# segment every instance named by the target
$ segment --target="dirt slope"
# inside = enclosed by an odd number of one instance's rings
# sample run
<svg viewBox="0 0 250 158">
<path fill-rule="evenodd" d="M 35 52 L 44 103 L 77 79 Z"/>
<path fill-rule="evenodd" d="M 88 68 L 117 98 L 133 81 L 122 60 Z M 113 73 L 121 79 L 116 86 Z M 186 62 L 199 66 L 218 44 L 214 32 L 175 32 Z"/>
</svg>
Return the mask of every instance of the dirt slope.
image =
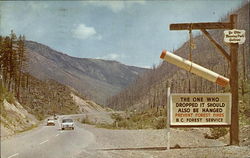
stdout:
<svg viewBox="0 0 250 158">
<path fill-rule="evenodd" d="M 9 136 L 22 131 L 35 127 L 38 122 L 38 121 L 35 117 L 35 116 L 27 112 L 26 109 L 23 108 L 21 104 L 16 101 L 15 102 L 11 104 L 5 100 L 1 104 L 1 139 L 7 136 Z"/>
</svg>

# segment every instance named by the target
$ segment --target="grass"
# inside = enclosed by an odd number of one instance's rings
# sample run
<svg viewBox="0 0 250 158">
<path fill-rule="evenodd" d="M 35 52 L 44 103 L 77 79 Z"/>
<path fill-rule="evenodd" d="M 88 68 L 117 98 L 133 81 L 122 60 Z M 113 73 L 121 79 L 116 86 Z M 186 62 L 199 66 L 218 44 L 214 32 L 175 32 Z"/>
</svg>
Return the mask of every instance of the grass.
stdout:
<svg viewBox="0 0 250 158">
<path fill-rule="evenodd" d="M 166 114 L 165 109 L 163 109 L 156 111 L 155 109 L 151 109 L 140 113 L 131 113 L 127 112 L 124 116 L 124 114 L 115 113 L 111 114 L 111 117 L 114 121 L 115 122 L 111 124 L 103 123 L 96 123 L 92 122 L 87 118 L 89 117 L 84 117 L 81 121 L 82 123 L 94 125 L 99 128 L 114 129 L 132 129 L 130 130 L 137 129 L 161 129 L 166 128 Z"/>
<path fill-rule="evenodd" d="M 3 102 L 5 98 L 10 104 L 13 104 L 15 101 L 14 95 L 12 93 L 8 92 L 8 91 L 1 83 L 0 86 L 0 103 L 4 103 Z"/>
<path fill-rule="evenodd" d="M 212 127 L 214 128 L 210 128 L 211 135 L 205 134 L 205 136 L 204 137 L 208 139 L 217 139 L 226 135 L 229 131 L 229 129 L 228 128 L 220 127 Z"/>
<path fill-rule="evenodd" d="M 158 111 L 155 109 L 150 109 L 140 113 L 133 113 L 129 115 L 125 118 L 119 119 L 115 119 L 118 125 L 117 126 L 118 128 L 127 129 L 161 129 L 166 128 L 166 113 L 165 109 L 159 109 Z"/>
<path fill-rule="evenodd" d="M 32 125 L 22 130 L 15 131 L 17 132 L 15 133 L 20 133 L 28 131 L 38 127 L 38 125 Z"/>
<path fill-rule="evenodd" d="M 248 81 L 244 81 L 243 84 L 244 88 L 244 92 L 242 92 L 242 88 L 239 94 L 239 116 L 240 124 L 243 125 L 250 125 L 250 105 L 249 107 L 250 103 L 250 80 L 246 80 Z"/>
<path fill-rule="evenodd" d="M 8 116 L 7 115 L 7 113 L 4 106 L 2 100 L 0 103 L 1 112 L 1 116 L 4 117 Z"/>
<path fill-rule="evenodd" d="M 94 125 L 98 128 L 112 129 L 116 129 L 118 128 L 114 128 L 116 127 L 111 124 L 103 123 L 98 123 Z"/>
<path fill-rule="evenodd" d="M 165 117 L 163 116 L 156 116 L 151 113 L 135 113 L 137 114 L 133 114 L 128 117 L 117 117 L 117 115 L 114 119 L 115 121 L 113 126 L 116 128 L 121 129 L 160 129 L 165 128 L 165 122 L 166 124 Z"/>
<path fill-rule="evenodd" d="M 94 125 L 95 123 L 91 121 L 87 115 L 83 117 L 80 121 L 81 123 L 85 124 Z"/>
</svg>

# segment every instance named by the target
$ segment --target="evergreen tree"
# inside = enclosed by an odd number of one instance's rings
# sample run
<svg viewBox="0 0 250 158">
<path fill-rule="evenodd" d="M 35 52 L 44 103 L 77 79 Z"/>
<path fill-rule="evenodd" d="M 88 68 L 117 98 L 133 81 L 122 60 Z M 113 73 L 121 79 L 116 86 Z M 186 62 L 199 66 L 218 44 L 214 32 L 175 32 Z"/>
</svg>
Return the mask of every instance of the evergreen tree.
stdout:
<svg viewBox="0 0 250 158">
<path fill-rule="evenodd" d="M 27 57 L 25 47 L 25 37 L 20 35 L 18 39 L 17 38 L 17 37 L 13 31 L 12 30 L 10 35 L 5 37 L 1 36 L 0 37 L 0 74 L 2 77 L 4 86 L 10 91 L 14 92 L 19 100 L 20 94 L 20 90 L 21 82 L 23 82 L 22 79 L 24 79 L 24 68 L 26 64 L 25 64 L 27 61 Z"/>
</svg>

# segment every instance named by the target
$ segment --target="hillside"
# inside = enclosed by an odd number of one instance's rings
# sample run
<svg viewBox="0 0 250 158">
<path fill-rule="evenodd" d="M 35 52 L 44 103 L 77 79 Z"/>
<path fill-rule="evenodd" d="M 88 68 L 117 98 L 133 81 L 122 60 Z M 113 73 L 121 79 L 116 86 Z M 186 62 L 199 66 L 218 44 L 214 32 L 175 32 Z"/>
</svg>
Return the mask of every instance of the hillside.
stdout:
<svg viewBox="0 0 250 158">
<path fill-rule="evenodd" d="M 38 122 L 38 121 L 35 117 L 35 116 L 27 112 L 27 110 L 23 108 L 23 107 L 10 93 L 3 89 L 3 88 L 0 84 L 0 93 L 1 91 L 0 98 L 0 103 L 1 113 L 0 118 L 1 116 L 1 136 L 0 134 L 1 139 L 7 136 L 9 136 L 22 131 L 35 127 Z"/>
<path fill-rule="evenodd" d="M 90 112 L 90 110 L 94 111 L 98 111 L 105 110 L 101 106 L 91 101 L 80 95 L 77 91 L 72 88 L 66 86 L 55 81 L 51 80 L 42 81 L 34 77 L 29 75 L 28 79 L 28 83 L 25 88 L 22 89 L 20 99 L 19 101 L 28 112 L 35 115 L 39 119 L 43 119 L 47 116 L 55 114 L 53 113 L 60 114 L 72 114 Z"/>
<path fill-rule="evenodd" d="M 94 102 L 89 100 L 82 96 L 75 90 L 66 86 L 55 81 L 51 80 L 42 81 L 32 76 L 26 74 L 25 78 L 22 84 L 20 98 L 18 101 L 14 96 L 13 93 L 9 92 L 0 84 L 0 90 L 1 122 L 1 137 L 12 135 L 16 133 L 30 129 L 34 127 L 42 120 L 54 114 L 62 115 L 71 114 L 85 113 L 98 112 L 104 112 L 107 110 L 102 107 Z"/>
<path fill-rule="evenodd" d="M 174 65 L 164 62 L 162 64 L 141 76 L 128 88 L 117 95 L 109 98 L 109 106 L 118 109 L 135 109 L 142 110 L 157 107 L 165 107 L 166 103 L 166 88 L 170 82 L 171 83 L 172 91 L 182 93 L 188 92 L 192 93 L 213 92 L 222 92 L 229 91 L 229 89 L 220 87 L 213 83 L 180 69 Z M 241 107 L 242 113 L 246 114 L 245 116 L 250 116 L 249 99 L 250 94 L 249 87 L 250 70 L 249 41 L 249 3 L 236 10 L 234 13 L 238 14 L 238 29 L 242 29 L 246 30 L 246 40 L 244 44 L 240 45 L 238 53 L 239 54 L 238 63 L 240 91 Z M 226 60 L 214 47 L 204 35 L 198 34 L 193 40 L 197 48 L 192 51 L 192 61 L 227 77 L 229 76 L 229 65 Z M 223 35 L 223 30 L 214 30 L 209 32 L 213 38 L 221 44 L 229 52 L 227 45 L 223 41 L 224 33 Z M 188 59 L 189 53 L 189 42 L 187 41 L 178 49 L 173 52 Z M 221 21 L 228 21 L 228 15 L 220 20 Z M 159 57 L 161 53 L 161 50 L 159 50 Z"/>
<path fill-rule="evenodd" d="M 124 65 L 120 63 L 115 61 L 111 61 L 96 59 L 78 58 L 72 57 L 62 53 L 56 51 L 52 49 L 47 46 L 31 41 L 27 41 L 26 44 L 27 52 L 29 52 L 29 59 L 28 70 L 30 74 L 42 80 L 51 79 L 74 88 L 84 95 L 87 96 L 96 102 L 100 104 L 105 104 L 107 98 L 117 93 L 124 88 L 129 84 L 140 74 L 147 69 Z"/>
</svg>

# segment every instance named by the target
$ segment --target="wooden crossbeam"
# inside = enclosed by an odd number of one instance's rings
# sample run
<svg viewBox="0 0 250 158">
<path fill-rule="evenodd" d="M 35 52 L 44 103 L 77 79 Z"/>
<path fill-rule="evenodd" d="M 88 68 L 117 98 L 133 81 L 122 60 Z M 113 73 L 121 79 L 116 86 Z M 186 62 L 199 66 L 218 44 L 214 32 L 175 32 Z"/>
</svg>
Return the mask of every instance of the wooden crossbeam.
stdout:
<svg viewBox="0 0 250 158">
<path fill-rule="evenodd" d="M 170 24 L 170 30 L 188 30 L 192 29 L 193 30 L 210 29 L 231 29 L 232 27 L 232 23 L 218 22 L 212 22 L 210 23 L 182 23 L 174 24 Z"/>
</svg>

